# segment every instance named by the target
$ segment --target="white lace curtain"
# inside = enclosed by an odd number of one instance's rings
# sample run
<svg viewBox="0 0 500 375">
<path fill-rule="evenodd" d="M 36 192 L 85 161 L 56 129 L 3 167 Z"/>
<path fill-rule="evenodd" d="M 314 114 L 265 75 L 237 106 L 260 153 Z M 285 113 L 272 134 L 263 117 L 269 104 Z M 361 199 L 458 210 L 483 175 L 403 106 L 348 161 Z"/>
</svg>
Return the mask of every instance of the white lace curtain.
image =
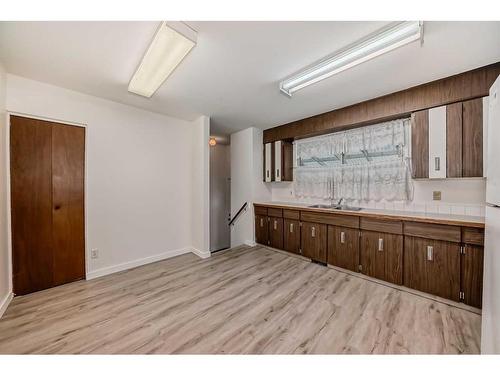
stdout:
<svg viewBox="0 0 500 375">
<path fill-rule="evenodd" d="M 298 197 L 307 198 L 364 200 L 374 200 L 399 201 L 411 199 L 412 192 L 411 177 L 409 166 L 409 119 L 400 119 L 379 124 L 318 137 L 295 141 L 296 148 L 297 166 L 295 170 L 295 192 Z"/>
</svg>

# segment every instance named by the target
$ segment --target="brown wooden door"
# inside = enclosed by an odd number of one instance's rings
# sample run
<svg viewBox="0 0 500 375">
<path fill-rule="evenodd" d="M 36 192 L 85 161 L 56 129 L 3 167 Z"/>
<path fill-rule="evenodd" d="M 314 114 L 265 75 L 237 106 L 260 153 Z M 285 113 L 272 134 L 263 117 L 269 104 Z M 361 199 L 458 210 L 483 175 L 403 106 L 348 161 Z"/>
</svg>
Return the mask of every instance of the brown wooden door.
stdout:
<svg viewBox="0 0 500 375">
<path fill-rule="evenodd" d="M 263 215 L 255 215 L 255 232 L 256 242 L 263 245 L 268 245 L 269 240 L 268 221 L 268 217 Z"/>
<path fill-rule="evenodd" d="M 412 174 L 413 178 L 429 178 L 429 115 L 428 110 L 417 111 L 411 114 L 411 128 L 412 150 Z"/>
<path fill-rule="evenodd" d="M 461 289 L 463 293 L 463 302 L 469 305 L 481 308 L 482 306 L 483 267 L 484 248 L 480 246 L 466 244 L 464 247 L 464 252 L 461 258 Z"/>
<path fill-rule="evenodd" d="M 355 229 L 333 226 L 328 226 L 328 253 L 327 260 L 329 264 L 353 271 L 358 271 L 359 261 L 359 230 Z"/>
<path fill-rule="evenodd" d="M 84 220 L 84 129 L 40 120 L 11 116 L 10 140 L 11 174 L 12 245 L 13 255 L 13 279 L 14 293 L 20 295 L 44 289 L 64 283 L 85 278 Z"/>
<path fill-rule="evenodd" d="M 405 236 L 404 249 L 404 285 L 410 288 L 416 289 L 448 299 L 458 301 L 460 289 L 460 247 L 458 243 L 420 238 L 409 236 Z"/>
<path fill-rule="evenodd" d="M 85 128 L 67 125 L 53 124 L 52 129 L 52 189 L 53 211 L 52 215 L 53 231 L 54 263 L 54 285 L 59 285 L 84 278 L 85 272 L 84 225 L 84 166 Z"/>
<path fill-rule="evenodd" d="M 462 151 L 463 177 L 483 177 L 483 115 L 482 111 L 483 107 L 482 98 L 475 99 L 463 102 L 463 144 Z"/>
<path fill-rule="evenodd" d="M 11 116 L 10 139 L 11 196 L 11 216 L 13 271 L 13 290 L 15 294 L 21 295 L 48 288 L 53 286 L 53 275 L 52 216 L 52 177 L 51 173 L 52 135 L 51 125 L 45 122 L 15 116 Z"/>
<path fill-rule="evenodd" d="M 299 254 L 300 252 L 300 223 L 298 220 L 284 219 L 284 250 L 292 253 Z"/>
<path fill-rule="evenodd" d="M 313 223 L 307 222 L 302 222 L 301 231 L 301 244 L 302 254 L 304 256 L 320 262 L 326 263 L 327 255 L 327 226 L 324 224 Z"/>
<path fill-rule="evenodd" d="M 271 247 L 279 249 L 283 249 L 283 219 L 281 218 L 274 217 L 270 217 L 269 228 L 269 243 Z"/>
<path fill-rule="evenodd" d="M 366 275 L 399 285 L 403 284 L 403 236 L 394 234 L 384 233 L 369 231 L 362 231 L 360 247 L 360 256 L 361 272 Z"/>
</svg>

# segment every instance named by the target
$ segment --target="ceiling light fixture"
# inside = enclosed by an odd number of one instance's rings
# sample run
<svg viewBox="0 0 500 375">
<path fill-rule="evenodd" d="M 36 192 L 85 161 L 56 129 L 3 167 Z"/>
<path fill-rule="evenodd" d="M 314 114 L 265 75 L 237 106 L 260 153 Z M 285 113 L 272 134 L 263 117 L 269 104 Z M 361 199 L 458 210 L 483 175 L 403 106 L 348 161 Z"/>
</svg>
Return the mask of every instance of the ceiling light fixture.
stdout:
<svg viewBox="0 0 500 375">
<path fill-rule="evenodd" d="M 317 63 L 282 81 L 279 86 L 281 91 L 289 97 L 296 91 L 369 60 L 402 46 L 417 40 L 423 40 L 423 22 L 419 21 L 408 21 L 392 24 L 385 28 L 350 46 L 343 50 L 323 59 Z"/>
<path fill-rule="evenodd" d="M 196 32 L 181 22 L 162 22 L 129 84 L 128 91 L 146 97 L 151 97 L 191 50 L 196 44 Z"/>
</svg>

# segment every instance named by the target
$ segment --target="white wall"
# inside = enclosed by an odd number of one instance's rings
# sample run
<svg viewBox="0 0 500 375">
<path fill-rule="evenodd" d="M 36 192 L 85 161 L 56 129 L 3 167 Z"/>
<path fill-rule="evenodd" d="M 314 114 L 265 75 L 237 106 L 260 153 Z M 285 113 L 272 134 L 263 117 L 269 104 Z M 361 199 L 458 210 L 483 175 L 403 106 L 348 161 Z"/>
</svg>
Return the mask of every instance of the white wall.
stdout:
<svg viewBox="0 0 500 375">
<path fill-rule="evenodd" d="M 195 252 L 198 256 L 206 257 L 210 256 L 209 241 L 209 177 L 209 145 L 210 123 L 208 117 L 203 116 L 193 122 L 192 131 L 192 153 L 191 157 L 192 167 L 192 214 L 192 236 L 193 240 L 192 244 Z"/>
<path fill-rule="evenodd" d="M 269 201 L 271 198 L 271 190 L 262 180 L 263 147 L 262 142 L 262 130 L 252 127 L 230 135 L 231 137 L 231 212 L 233 217 L 244 202 L 248 202 L 249 208 L 236 222 L 231 229 L 231 246 L 237 246 L 243 244 L 251 245 L 255 243 L 254 232 L 253 207 L 253 202 L 264 201 Z"/>
<path fill-rule="evenodd" d="M 7 202 L 6 187 L 7 167 L 6 158 L 7 154 L 6 145 L 6 75 L 3 67 L 0 63 L 0 317 L 1 317 L 9 302 L 11 290 L 11 280 L 9 276 L 10 264 L 10 258 L 8 254 L 7 229 Z"/>
<path fill-rule="evenodd" d="M 203 252 L 208 248 L 208 151 L 203 146 L 208 143 L 209 119 L 205 117 L 189 122 L 150 112 L 12 75 L 7 75 L 7 111 L 43 117 L 60 121 L 86 124 L 86 223 L 87 277 L 93 277 L 196 249 Z M 96 247 L 99 251 L 99 259 L 90 259 L 89 252 Z"/>
</svg>

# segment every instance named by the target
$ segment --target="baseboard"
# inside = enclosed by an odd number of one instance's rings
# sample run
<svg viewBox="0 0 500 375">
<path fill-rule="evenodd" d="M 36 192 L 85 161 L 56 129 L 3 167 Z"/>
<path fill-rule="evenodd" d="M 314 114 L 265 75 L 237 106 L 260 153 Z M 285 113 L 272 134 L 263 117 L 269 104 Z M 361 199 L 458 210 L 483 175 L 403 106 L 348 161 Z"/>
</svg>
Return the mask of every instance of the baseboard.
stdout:
<svg viewBox="0 0 500 375">
<path fill-rule="evenodd" d="M 168 251 L 164 253 L 131 261 L 118 264 L 113 266 L 105 267 L 92 271 L 88 272 L 86 275 L 86 279 L 89 280 L 133 268 L 147 264 L 159 261 L 187 253 L 194 252 L 192 247 L 186 247 L 184 248 L 176 249 Z"/>
<path fill-rule="evenodd" d="M 191 252 L 196 255 L 203 259 L 209 258 L 211 255 L 210 251 L 203 251 L 195 248 L 191 248 Z"/>
<path fill-rule="evenodd" d="M 0 318 L 1 318 L 8 307 L 13 298 L 13 294 L 14 293 L 10 292 L 0 301 Z"/>
<path fill-rule="evenodd" d="M 254 241 L 247 240 L 243 242 L 245 243 L 244 244 L 251 247 L 256 246 L 256 242 Z"/>
</svg>

